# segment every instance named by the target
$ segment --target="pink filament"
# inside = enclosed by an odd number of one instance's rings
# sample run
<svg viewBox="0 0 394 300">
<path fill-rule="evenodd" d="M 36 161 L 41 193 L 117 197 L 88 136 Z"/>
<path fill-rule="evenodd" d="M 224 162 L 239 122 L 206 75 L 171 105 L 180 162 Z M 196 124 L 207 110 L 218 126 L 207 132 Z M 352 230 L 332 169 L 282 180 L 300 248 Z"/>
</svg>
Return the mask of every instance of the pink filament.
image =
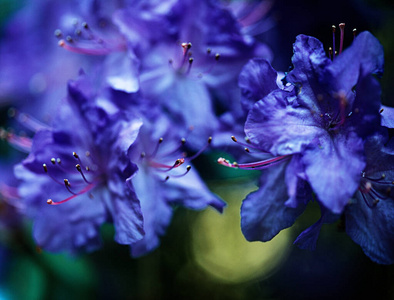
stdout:
<svg viewBox="0 0 394 300">
<path fill-rule="evenodd" d="M 72 199 L 87 192 L 96 186 L 92 183 L 88 185 L 80 191 L 69 197 L 63 200 L 56 202 L 55 202 L 50 199 L 47 200 L 47 203 L 51 205 L 58 205 L 67 202 Z"/>
</svg>

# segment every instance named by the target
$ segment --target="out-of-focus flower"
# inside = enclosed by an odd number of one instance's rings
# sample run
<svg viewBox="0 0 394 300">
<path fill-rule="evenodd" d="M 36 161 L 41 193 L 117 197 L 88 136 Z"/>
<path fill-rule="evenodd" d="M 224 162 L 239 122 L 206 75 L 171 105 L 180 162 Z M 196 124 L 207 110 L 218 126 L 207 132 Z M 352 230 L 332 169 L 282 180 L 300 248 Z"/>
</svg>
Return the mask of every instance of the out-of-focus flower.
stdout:
<svg viewBox="0 0 394 300">
<path fill-rule="evenodd" d="M 110 64 L 112 60 L 120 59 L 116 57 L 108 59 L 102 55 L 79 55 L 66 51 L 59 46 L 56 38 L 72 41 L 77 45 L 82 38 L 89 45 L 100 45 L 99 37 L 105 42 L 109 34 L 115 36 L 116 30 L 111 23 L 111 14 L 120 5 L 122 1 L 76 1 L 41 0 L 27 3 L 9 21 L 5 30 L 0 49 L 0 105 L 11 105 L 42 120 L 50 121 L 57 106 L 66 95 L 66 86 L 68 79 L 76 77 L 80 68 L 84 68 L 86 72 L 94 74 L 105 74 L 105 63 Z M 99 31 L 98 35 L 95 31 Z"/>
<path fill-rule="evenodd" d="M 275 1 L 269 0 L 259 1 L 261 0 L 245 1 L 232 1 L 225 0 L 221 2 L 226 9 L 230 10 L 242 27 L 241 30 L 245 35 L 255 36 L 263 33 L 274 27 L 276 23 L 273 18 L 268 16 Z"/>
<path fill-rule="evenodd" d="M 16 178 L 12 175 L 12 165 L 7 161 L 0 161 L 0 230 L 12 230 L 18 228 L 22 223 L 22 214 L 24 211 L 25 206 L 21 200 L 17 188 L 17 182 Z M 9 160 L 12 160 L 10 156 Z"/>
<path fill-rule="evenodd" d="M 191 209 L 198 210 L 211 206 L 221 212 L 225 203 L 209 191 L 190 162 L 200 153 L 188 157 L 182 148 L 188 141 L 180 137 L 177 131 L 165 116 L 161 114 L 156 114 L 149 119 L 145 119 L 139 135 L 134 144 L 129 149 L 129 158 L 138 165 L 138 172 L 132 179 L 133 187 L 140 202 L 144 220 L 144 227 L 145 235 L 143 239 L 131 245 L 131 255 L 140 256 L 156 248 L 160 242 L 160 237 L 164 235 L 172 217 L 174 207 L 181 206 Z"/>
<path fill-rule="evenodd" d="M 128 119 L 125 113 L 120 112 L 112 113 L 107 105 L 100 105 L 100 97 L 96 95 L 87 79 L 83 76 L 76 81 L 70 82 L 68 88 L 68 97 L 59 110 L 52 128 L 39 130 L 34 136 L 30 154 L 24 161 L 15 168 L 16 175 L 22 182 L 19 187 L 19 194 L 24 200 L 27 215 L 34 220 L 34 238 L 39 246 L 50 251 L 64 251 L 75 253 L 82 250 L 89 251 L 96 249 L 100 245 L 99 228 L 104 222 L 112 222 L 115 227 L 115 240 L 122 244 L 130 244 L 142 238 L 144 234 L 140 204 L 130 183 L 131 178 L 137 170 L 137 166 L 128 159 L 126 152 L 137 136 L 142 122 L 138 119 Z"/>
<path fill-rule="evenodd" d="M 140 82 L 141 92 L 145 98 L 151 99 L 167 112 L 171 119 L 181 124 L 185 131 L 193 127 L 193 133 L 189 139 L 189 146 L 201 147 L 201 141 L 215 132 L 219 125 L 217 115 L 225 111 L 239 112 L 239 96 L 236 83 L 239 72 L 246 61 L 253 56 L 261 54 L 267 58 L 269 54 L 266 47 L 259 45 L 252 39 L 241 34 L 239 26 L 232 14 L 213 1 L 205 0 L 197 3 L 192 1 L 165 1 L 158 5 L 154 2 L 140 2 L 128 9 L 119 10 L 114 16 L 114 23 L 118 25 L 140 62 Z"/>
<path fill-rule="evenodd" d="M 93 250 L 100 246 L 99 227 L 105 222 L 112 222 L 115 227 L 115 239 L 118 243 L 130 245 L 132 256 L 140 256 L 156 248 L 172 217 L 173 207 L 179 205 L 193 209 L 202 209 L 210 205 L 221 211 L 225 204 L 210 192 L 191 166 L 186 166 L 195 156 L 186 157 L 182 149 L 184 142 L 166 117 L 152 106 L 148 115 L 130 100 L 128 105 L 120 101 L 124 106 L 117 106 L 117 102 L 110 98 L 120 94 L 109 88 L 101 94 L 96 94 L 86 76 L 82 75 L 80 79 L 69 83 L 69 95 L 54 121 L 53 128 L 39 130 L 34 137 L 30 154 L 15 170 L 18 178 L 22 181 L 18 190 L 27 208 L 26 212 L 34 221 L 34 237 L 39 246 L 50 251 L 67 251 L 73 253 Z"/>
</svg>

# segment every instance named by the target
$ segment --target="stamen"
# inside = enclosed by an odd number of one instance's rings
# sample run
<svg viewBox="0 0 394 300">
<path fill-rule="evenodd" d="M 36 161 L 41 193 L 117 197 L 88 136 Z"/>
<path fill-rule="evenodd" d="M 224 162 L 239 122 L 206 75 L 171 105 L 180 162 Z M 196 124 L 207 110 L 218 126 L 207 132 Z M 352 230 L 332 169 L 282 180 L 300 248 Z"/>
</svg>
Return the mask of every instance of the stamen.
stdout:
<svg viewBox="0 0 394 300">
<path fill-rule="evenodd" d="M 33 132 L 37 132 L 39 130 L 46 129 L 50 128 L 48 126 L 42 123 L 31 116 L 25 113 L 21 113 L 17 110 L 14 108 L 10 108 L 8 111 L 8 115 L 10 118 L 14 118 L 22 125 Z"/>
<path fill-rule="evenodd" d="M 90 184 L 91 182 L 88 181 L 85 176 L 83 172 L 80 164 L 78 164 L 77 163 L 76 168 L 80 173 L 82 177 L 86 183 Z"/>
<path fill-rule="evenodd" d="M 189 160 L 189 162 L 193 160 L 203 153 L 210 145 L 212 141 L 212 137 L 209 137 L 206 145 L 202 148 L 195 154 L 187 159 L 188 162 Z"/>
<path fill-rule="evenodd" d="M 183 58 L 181 64 L 179 68 L 179 70 L 181 70 L 185 64 L 187 59 L 189 50 L 191 49 L 192 45 L 189 41 L 189 43 L 184 43 L 186 42 L 182 43 L 181 44 L 181 45 L 183 53 Z"/>
<path fill-rule="evenodd" d="M 60 29 L 56 29 L 54 33 L 54 34 L 57 38 L 61 38 L 63 35 L 61 30 Z"/>
<path fill-rule="evenodd" d="M 384 109 L 385 108 L 381 108 L 379 112 L 380 114 L 383 113 Z"/>
<path fill-rule="evenodd" d="M 251 163 L 246 163 L 240 164 L 236 162 L 231 163 L 230 161 L 223 158 L 219 158 L 217 162 L 222 165 L 228 167 L 233 168 L 237 168 L 249 170 L 259 170 L 264 169 L 276 164 L 280 163 L 290 157 L 290 155 L 282 155 L 284 156 L 280 156 L 260 161 Z"/>
<path fill-rule="evenodd" d="M 340 45 L 339 54 L 341 54 L 343 49 L 344 33 L 345 23 L 341 23 L 339 24 L 340 30 Z"/>
<path fill-rule="evenodd" d="M 346 94 L 341 91 L 339 94 L 340 106 L 340 122 L 336 125 L 340 126 L 343 125 L 346 119 L 345 110 L 346 112 L 347 100 L 345 95 Z"/>
<path fill-rule="evenodd" d="M 384 174 L 382 174 L 380 178 L 372 178 L 364 175 L 366 174 L 363 171 L 362 176 L 362 177 L 371 182 L 374 183 L 382 185 L 394 185 L 394 181 L 390 180 L 383 180 L 386 179 L 386 175 Z"/>
<path fill-rule="evenodd" d="M 78 47 L 73 45 L 73 46 L 67 43 L 66 43 L 63 39 L 58 42 L 58 45 L 66 50 L 79 54 L 96 55 L 98 56 L 107 55 L 115 51 L 118 51 L 123 50 L 120 46 L 113 48 L 86 48 Z M 67 42 L 72 43 L 73 41 L 71 37 L 67 37 Z"/>
<path fill-rule="evenodd" d="M 179 159 L 177 159 L 173 165 L 168 165 L 160 163 L 154 161 L 150 161 L 149 164 L 153 167 L 159 168 L 163 168 L 166 169 L 165 172 L 167 172 L 182 165 L 185 161 L 184 157 Z"/>
<path fill-rule="evenodd" d="M 58 205 L 67 202 L 72 199 L 87 192 L 96 186 L 92 183 L 93 184 L 90 184 L 77 193 L 76 193 L 69 197 L 63 200 L 58 202 L 54 202 L 52 199 L 48 199 L 47 202 L 47 204 L 52 205 Z"/>
<path fill-rule="evenodd" d="M 150 157 L 155 157 L 159 149 L 160 144 L 165 140 L 161 137 L 161 139 L 160 137 L 156 145 L 154 150 L 153 151 L 149 156 Z"/>
<path fill-rule="evenodd" d="M 333 41 L 333 48 L 332 46 L 333 50 L 333 61 L 335 58 L 335 52 L 336 54 L 335 47 L 335 33 L 336 29 L 335 25 L 332 25 Z"/>
<path fill-rule="evenodd" d="M 169 151 L 165 153 L 160 153 L 158 156 L 155 152 L 154 155 L 156 157 L 163 158 L 168 157 L 179 152 L 181 148 L 185 145 L 186 141 L 185 137 L 180 140 L 181 143 L 176 148 Z M 149 157 L 153 157 L 152 155 Z M 144 152 L 143 152 L 144 154 L 146 153 Z M 158 152 L 157 150 L 156 152 Z"/>
<path fill-rule="evenodd" d="M 353 30 L 353 40 L 354 40 L 357 34 L 357 30 L 355 27 Z"/>
<path fill-rule="evenodd" d="M 185 159 L 183 158 L 179 158 L 181 159 L 177 159 L 171 169 L 178 167 L 184 163 L 185 161 Z"/>
<path fill-rule="evenodd" d="M 189 63 L 188 68 L 186 72 L 186 74 L 189 74 L 191 69 L 192 65 L 194 59 L 191 57 L 189 59 Z"/>
<path fill-rule="evenodd" d="M 258 148 L 259 147 L 252 145 L 254 144 L 251 144 L 249 139 L 246 140 L 247 144 L 240 142 L 233 136 L 231 136 L 231 139 L 236 143 L 244 147 L 246 152 L 246 149 L 250 150 L 251 149 L 255 149 L 260 151 L 258 152 L 267 153 L 269 153 L 264 151 L 263 151 Z"/>
<path fill-rule="evenodd" d="M 333 51 L 331 47 L 329 47 L 329 59 L 332 60 Z"/>
<path fill-rule="evenodd" d="M 31 149 L 32 144 L 32 140 L 30 138 L 22 136 L 17 135 L 0 128 L 0 135 L 1 139 L 5 139 L 8 143 L 16 149 L 20 151 L 25 153 L 29 153 Z"/>
<path fill-rule="evenodd" d="M 186 57 L 186 55 L 189 49 L 191 49 L 192 45 L 189 41 L 189 43 L 184 43 L 186 42 L 182 43 L 181 42 L 181 46 L 183 49 L 183 53 Z"/>
<path fill-rule="evenodd" d="M 191 167 L 189 164 L 186 168 L 186 171 L 182 174 L 167 176 L 168 177 L 173 177 L 177 178 L 185 176 L 191 169 Z"/>
<path fill-rule="evenodd" d="M 64 179 L 64 183 L 66 188 L 71 194 L 75 195 L 77 194 L 72 191 L 71 191 L 70 187 L 71 189 L 71 185 L 68 180 L 69 179 Z"/>
<path fill-rule="evenodd" d="M 373 197 L 371 197 L 369 193 L 365 194 L 361 191 L 360 191 L 364 201 L 367 206 L 372 209 L 372 208 L 376 207 L 376 206 L 379 202 L 380 200 L 378 198 L 372 199 L 372 203 L 371 204 L 369 200 L 368 202 L 367 196 L 370 196 L 371 199 Z"/>
</svg>

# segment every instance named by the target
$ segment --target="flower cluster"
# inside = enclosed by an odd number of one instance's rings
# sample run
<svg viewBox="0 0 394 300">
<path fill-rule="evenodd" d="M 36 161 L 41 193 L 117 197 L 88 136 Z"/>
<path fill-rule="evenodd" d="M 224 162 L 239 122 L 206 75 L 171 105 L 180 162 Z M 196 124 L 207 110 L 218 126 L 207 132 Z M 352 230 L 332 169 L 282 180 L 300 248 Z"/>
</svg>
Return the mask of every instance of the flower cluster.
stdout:
<svg viewBox="0 0 394 300">
<path fill-rule="evenodd" d="M 33 221 L 33 235 L 37 245 L 46 251 L 76 253 L 95 250 L 101 246 L 100 228 L 105 223 L 113 224 L 116 243 L 129 245 L 132 257 L 142 256 L 158 247 L 177 206 L 198 210 L 212 207 L 221 213 L 226 204 L 209 190 L 193 165 L 195 159 L 209 148 L 229 150 L 238 160 L 237 164 L 220 157 L 217 162 L 228 167 L 261 171 L 259 189 L 245 197 L 241 210 L 241 228 L 247 240 L 269 241 L 283 229 L 292 225 L 310 201 L 317 201 L 321 208 L 321 218 L 294 241 L 302 248 L 314 248 L 322 224 L 334 222 L 342 216 L 346 221 L 346 231 L 373 261 L 385 264 L 394 263 L 393 174 L 393 143 L 386 129 L 394 126 L 393 110 L 381 106 L 378 78 L 383 72 L 383 48 L 369 31 L 358 34 L 351 46 L 343 50 L 344 23 L 340 25 L 341 41 L 338 55 L 332 49 L 327 56 L 320 41 L 307 35 L 298 36 L 294 45 L 293 68 L 289 73 L 276 72 L 271 66 L 272 51 L 256 37 L 264 32 L 264 16 L 270 5 L 264 1 L 241 2 L 175 0 L 75 1 L 41 0 L 24 8 L 5 31 L 5 43 L 0 48 L 0 102 L 3 107 L 11 106 L 9 126 L 15 129 L 1 129 L 0 138 L 26 155 L 16 163 L 0 162 L 8 170 L 13 167 L 13 180 L 0 180 L 0 200 L 17 212 L 15 218 L 8 216 L 0 223 L 8 223 L 11 219 L 19 221 L 22 214 Z M 245 148 L 246 153 L 227 140 L 231 137 Z M 238 142 L 235 136 L 246 134 L 246 143 Z M 36 15 L 37 8 L 47 18 Z M 250 163 L 251 156 L 260 160 Z"/>
</svg>

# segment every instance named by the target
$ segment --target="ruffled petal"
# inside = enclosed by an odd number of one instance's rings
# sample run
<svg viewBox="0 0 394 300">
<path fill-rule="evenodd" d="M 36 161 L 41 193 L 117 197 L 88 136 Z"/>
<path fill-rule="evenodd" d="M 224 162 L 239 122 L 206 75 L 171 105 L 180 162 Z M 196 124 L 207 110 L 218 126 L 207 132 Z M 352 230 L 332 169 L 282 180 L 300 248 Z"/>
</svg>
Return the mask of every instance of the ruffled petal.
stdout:
<svg viewBox="0 0 394 300">
<path fill-rule="evenodd" d="M 392 197 L 380 200 L 374 207 L 369 207 L 363 197 L 359 190 L 356 194 L 356 202 L 349 205 L 346 210 L 346 232 L 353 240 L 355 242 L 360 245 L 366 255 L 372 260 L 381 264 L 394 264 L 394 200 Z"/>
<path fill-rule="evenodd" d="M 384 56 L 383 47 L 377 39 L 369 32 L 366 31 L 359 34 L 354 41 L 351 46 L 347 48 L 344 52 L 336 57 L 331 65 L 327 67 L 323 75 L 324 81 L 334 82 L 336 91 L 349 91 L 357 84 L 361 68 L 365 74 L 375 74 L 379 76 L 383 74 L 384 60 Z"/>
<path fill-rule="evenodd" d="M 144 217 L 143 226 L 145 235 L 142 239 L 131 244 L 131 255 L 134 257 L 138 257 L 152 251 L 160 245 L 160 237 L 164 235 L 169 224 L 170 224 L 173 212 L 173 209 L 165 199 L 165 193 L 163 193 L 159 182 L 152 174 L 146 173 L 144 169 L 140 169 L 140 171 L 132 180 L 133 185 L 140 202 L 142 213 Z"/>
<path fill-rule="evenodd" d="M 304 167 L 301 162 L 301 155 L 293 155 L 292 159 L 288 165 L 286 170 L 285 177 L 289 199 L 284 204 L 289 207 L 295 208 L 299 205 L 306 204 L 312 199 L 312 190 L 309 184 L 306 180 L 306 177 Z"/>
<path fill-rule="evenodd" d="M 277 73 L 266 59 L 254 58 L 247 63 L 243 68 L 239 76 L 238 84 L 241 89 L 242 97 L 242 106 L 245 111 L 249 111 L 253 106 L 255 102 L 261 99 L 269 94 L 269 93 L 278 88 L 276 83 L 277 77 Z"/>
<path fill-rule="evenodd" d="M 278 90 L 273 92 L 266 97 L 256 103 L 253 108 L 249 113 L 245 126 L 245 134 L 252 142 L 258 145 L 262 150 L 270 152 L 275 155 L 284 155 L 302 152 L 306 146 L 319 137 L 326 134 L 325 130 L 317 126 L 309 109 L 296 105 L 294 93 Z"/>
<path fill-rule="evenodd" d="M 121 193 L 121 195 L 117 195 L 114 200 L 114 211 L 113 218 L 115 229 L 115 241 L 121 244 L 131 244 L 137 241 L 142 239 L 145 233 L 143 227 L 143 218 L 142 214 L 139 200 L 136 195 L 130 182 L 131 179 L 128 179 L 123 189 L 124 193 Z"/>
<path fill-rule="evenodd" d="M 321 228 L 324 223 L 332 223 L 336 221 L 339 217 L 339 215 L 335 215 L 323 207 L 321 207 L 321 218 L 314 224 L 302 232 L 293 243 L 302 249 L 315 250 L 317 241 Z"/>
<path fill-rule="evenodd" d="M 365 160 L 363 150 L 363 141 L 354 133 L 348 133 L 347 135 L 339 134 L 333 138 L 327 134 L 317 141 L 317 147 L 310 148 L 305 151 L 302 158 L 302 162 L 305 167 L 305 172 L 311 185 L 319 200 L 323 205 L 334 213 L 340 214 L 351 197 L 357 189 L 361 178 L 361 173 L 365 166 Z"/>
<path fill-rule="evenodd" d="M 355 132 L 361 137 L 365 138 L 380 130 L 381 124 L 381 116 L 379 112 L 381 104 L 380 100 L 381 98 L 381 89 L 379 83 L 372 75 L 368 74 L 361 70 L 362 74 L 361 74 L 357 83 L 355 91 L 356 97 L 353 103 L 352 112 L 346 121 L 346 126 Z"/>
<path fill-rule="evenodd" d="M 388 128 L 394 128 L 394 108 L 382 105 L 381 106 L 381 125 Z"/>
<path fill-rule="evenodd" d="M 299 103 L 308 108 L 316 110 L 317 96 L 321 91 L 319 80 L 320 75 L 325 68 L 331 64 L 331 60 L 328 59 L 325 53 L 322 43 L 315 38 L 304 35 L 298 35 L 293 46 L 294 54 L 292 58 L 294 69 L 286 76 L 286 80 L 296 86 L 302 94 L 299 95 L 298 99 Z"/>
<path fill-rule="evenodd" d="M 285 203 L 288 199 L 287 190 L 285 182 L 285 168 L 287 164 L 282 164 L 273 168 L 263 171 L 260 181 L 260 188 L 256 191 L 249 194 L 243 201 L 241 209 L 241 229 L 246 239 L 250 241 L 268 241 L 278 234 L 281 230 L 291 226 L 295 220 L 305 209 L 305 205 L 300 205 L 296 208 L 287 207 Z"/>
<path fill-rule="evenodd" d="M 129 51 L 127 54 L 121 53 L 115 53 L 110 55 L 107 59 L 104 66 L 106 74 L 106 80 L 109 85 L 116 90 L 123 91 L 129 93 L 133 93 L 139 91 L 139 85 L 138 72 L 139 62 L 133 53 Z"/>
</svg>

